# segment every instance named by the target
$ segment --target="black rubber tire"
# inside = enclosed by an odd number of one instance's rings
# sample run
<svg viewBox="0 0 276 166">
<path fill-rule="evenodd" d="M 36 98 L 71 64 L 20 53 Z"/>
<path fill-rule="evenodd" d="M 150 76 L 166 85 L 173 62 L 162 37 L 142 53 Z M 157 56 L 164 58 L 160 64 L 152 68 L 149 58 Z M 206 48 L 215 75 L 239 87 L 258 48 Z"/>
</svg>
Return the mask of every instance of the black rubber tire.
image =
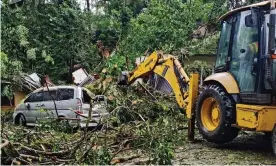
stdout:
<svg viewBox="0 0 276 166">
<path fill-rule="evenodd" d="M 209 86 L 205 86 L 204 90 L 202 92 L 199 96 L 196 106 L 196 122 L 200 133 L 203 137 L 205 139 L 210 142 L 219 144 L 224 143 L 230 142 L 231 141 L 238 136 L 239 128 L 235 128 L 230 125 L 235 123 L 236 114 L 235 103 L 231 96 L 227 93 L 224 89 L 217 85 L 207 85 Z M 215 130 L 211 131 L 209 131 L 204 127 L 202 122 L 201 119 L 201 108 L 203 103 L 205 99 L 210 98 L 208 97 L 212 97 L 218 102 L 221 113 L 220 116 L 220 121 L 218 126 Z"/>
<path fill-rule="evenodd" d="M 26 120 L 24 115 L 20 113 L 20 114 L 17 115 L 15 119 L 15 124 L 19 126 L 26 126 Z"/>
<path fill-rule="evenodd" d="M 273 151 L 276 157 L 276 125 L 275 125 L 271 135 L 271 143 Z"/>
<path fill-rule="evenodd" d="M 65 116 L 58 116 L 57 122 L 61 122 L 62 120 L 58 118 L 65 118 Z"/>
<path fill-rule="evenodd" d="M 269 140 L 270 140 L 272 136 L 272 132 L 264 132 L 264 139 Z"/>
</svg>

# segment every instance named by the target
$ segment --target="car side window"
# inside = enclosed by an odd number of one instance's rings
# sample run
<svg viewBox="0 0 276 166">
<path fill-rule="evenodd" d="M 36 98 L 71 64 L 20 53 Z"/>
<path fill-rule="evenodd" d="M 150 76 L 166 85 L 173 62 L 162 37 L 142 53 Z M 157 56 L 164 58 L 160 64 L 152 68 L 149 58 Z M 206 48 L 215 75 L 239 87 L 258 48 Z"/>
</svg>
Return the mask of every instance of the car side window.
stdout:
<svg viewBox="0 0 276 166">
<path fill-rule="evenodd" d="M 58 89 L 57 92 L 57 100 L 69 100 L 74 98 L 74 89 L 72 89 L 66 88 L 68 89 L 64 88 L 62 89 Z"/>
<path fill-rule="evenodd" d="M 43 101 L 43 92 L 36 92 L 38 93 L 34 93 L 29 96 L 25 101 L 26 102 L 36 102 Z"/>
<path fill-rule="evenodd" d="M 35 93 L 33 100 L 33 102 L 36 102 L 43 101 L 43 92 L 37 92 L 39 93 Z"/>
<path fill-rule="evenodd" d="M 32 102 L 35 94 L 31 94 L 24 102 L 24 103 L 28 102 Z"/>
<path fill-rule="evenodd" d="M 52 101 L 54 97 L 54 100 L 56 100 L 56 91 L 55 90 L 53 91 L 44 91 L 43 94 L 43 101 Z"/>
</svg>

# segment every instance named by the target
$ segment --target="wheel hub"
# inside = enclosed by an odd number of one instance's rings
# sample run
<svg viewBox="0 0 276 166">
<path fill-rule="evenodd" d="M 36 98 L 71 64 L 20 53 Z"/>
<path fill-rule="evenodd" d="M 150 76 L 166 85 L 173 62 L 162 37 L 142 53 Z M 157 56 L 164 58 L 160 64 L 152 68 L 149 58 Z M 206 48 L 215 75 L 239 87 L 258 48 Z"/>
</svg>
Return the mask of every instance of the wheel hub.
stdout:
<svg viewBox="0 0 276 166">
<path fill-rule="evenodd" d="M 212 119 L 214 120 L 218 120 L 219 114 L 219 110 L 215 107 L 214 109 L 213 107 L 212 114 Z"/>
<path fill-rule="evenodd" d="M 208 131 L 212 131 L 216 129 L 218 127 L 220 120 L 220 109 L 218 103 L 214 98 L 210 97 L 204 100 L 202 107 L 201 116 L 201 117 L 203 125 Z"/>
</svg>

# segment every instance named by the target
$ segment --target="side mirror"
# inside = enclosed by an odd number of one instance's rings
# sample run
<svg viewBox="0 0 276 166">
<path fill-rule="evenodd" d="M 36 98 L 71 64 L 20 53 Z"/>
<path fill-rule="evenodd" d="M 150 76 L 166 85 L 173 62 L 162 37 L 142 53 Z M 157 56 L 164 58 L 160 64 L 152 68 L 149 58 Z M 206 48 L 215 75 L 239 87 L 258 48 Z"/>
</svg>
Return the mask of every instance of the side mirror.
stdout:
<svg viewBox="0 0 276 166">
<path fill-rule="evenodd" d="M 251 8 L 251 14 L 245 17 L 245 23 L 246 27 L 257 27 L 258 25 L 258 10 L 253 8 Z"/>
<path fill-rule="evenodd" d="M 30 108 L 30 104 L 29 103 L 25 103 L 25 107 L 29 110 Z"/>
<path fill-rule="evenodd" d="M 258 23 L 257 16 L 254 16 L 254 14 L 252 14 L 245 17 L 245 26 L 248 27 L 257 27 L 258 25 Z"/>
<path fill-rule="evenodd" d="M 103 102 L 106 106 L 107 104 L 107 97 L 103 95 L 97 95 L 92 99 L 94 103 L 95 102 Z"/>
<path fill-rule="evenodd" d="M 104 101 L 104 99 L 105 99 L 103 95 L 97 95 L 91 100 L 96 101 Z"/>
</svg>

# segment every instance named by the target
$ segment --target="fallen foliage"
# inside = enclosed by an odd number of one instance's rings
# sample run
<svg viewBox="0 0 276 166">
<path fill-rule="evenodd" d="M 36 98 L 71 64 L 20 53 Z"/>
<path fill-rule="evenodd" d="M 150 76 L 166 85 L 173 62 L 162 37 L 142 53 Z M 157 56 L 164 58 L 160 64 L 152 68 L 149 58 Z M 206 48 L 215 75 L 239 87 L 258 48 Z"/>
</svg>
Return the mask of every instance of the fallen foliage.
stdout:
<svg viewBox="0 0 276 166">
<path fill-rule="evenodd" d="M 153 90 L 148 87 L 137 86 L 125 87 L 119 87 L 111 77 L 98 81 L 87 87 L 95 94 L 103 94 L 107 96 L 108 100 L 108 109 L 110 112 L 110 116 L 102 120 L 98 127 L 87 130 L 68 130 L 68 124 L 65 120 L 58 122 L 54 119 L 37 123 L 41 125 L 32 128 L 28 127 L 16 126 L 11 123 L 10 118 L 5 118 L 3 114 L 2 119 L 9 119 L 1 124 L 2 131 L 1 138 L 7 142 L 1 144 L 1 158 L 2 164 L 13 164 L 17 165 L 22 164 L 34 165 L 41 164 L 45 165 L 50 164 L 80 164 L 99 165 L 116 164 L 142 156 L 144 160 L 139 163 L 145 164 L 171 164 L 174 157 L 174 145 L 183 143 L 185 138 L 180 134 L 179 130 L 185 129 L 185 119 L 184 115 L 180 113 L 174 101 L 174 96 L 169 96 Z M 120 154 L 125 151 L 129 151 L 130 155 L 122 158 Z M 130 153 L 135 150 L 139 150 L 141 153 Z M 134 163 L 139 164 L 138 160 Z"/>
</svg>

